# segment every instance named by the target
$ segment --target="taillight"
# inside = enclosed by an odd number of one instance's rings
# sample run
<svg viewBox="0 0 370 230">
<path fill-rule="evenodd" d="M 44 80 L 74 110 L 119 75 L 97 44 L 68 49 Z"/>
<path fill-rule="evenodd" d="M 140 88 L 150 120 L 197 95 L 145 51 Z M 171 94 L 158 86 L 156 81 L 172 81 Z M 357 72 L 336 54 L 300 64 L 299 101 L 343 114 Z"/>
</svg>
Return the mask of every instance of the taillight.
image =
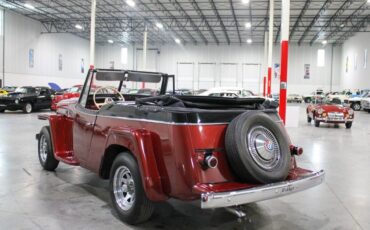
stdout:
<svg viewBox="0 0 370 230">
<path fill-rule="evenodd" d="M 292 155 L 298 155 L 298 156 L 303 154 L 303 148 L 301 147 L 296 146 L 292 145 L 290 145 L 291 156 Z"/>
</svg>

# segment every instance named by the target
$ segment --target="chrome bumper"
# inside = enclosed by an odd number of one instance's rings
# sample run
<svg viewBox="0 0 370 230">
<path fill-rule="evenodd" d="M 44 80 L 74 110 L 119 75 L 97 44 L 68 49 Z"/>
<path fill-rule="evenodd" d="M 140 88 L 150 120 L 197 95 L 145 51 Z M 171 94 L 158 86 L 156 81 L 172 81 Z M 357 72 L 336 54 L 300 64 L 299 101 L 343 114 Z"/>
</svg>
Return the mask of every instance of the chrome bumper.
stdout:
<svg viewBox="0 0 370 230">
<path fill-rule="evenodd" d="M 311 188 L 320 184 L 324 181 L 325 173 L 322 169 L 321 171 L 311 173 L 308 175 L 295 180 L 281 182 L 260 186 L 248 189 L 228 192 L 216 193 L 205 193 L 201 194 L 201 208 L 205 209 L 227 207 L 240 205 L 250 203 L 261 201 L 284 196 L 305 190 Z"/>
</svg>

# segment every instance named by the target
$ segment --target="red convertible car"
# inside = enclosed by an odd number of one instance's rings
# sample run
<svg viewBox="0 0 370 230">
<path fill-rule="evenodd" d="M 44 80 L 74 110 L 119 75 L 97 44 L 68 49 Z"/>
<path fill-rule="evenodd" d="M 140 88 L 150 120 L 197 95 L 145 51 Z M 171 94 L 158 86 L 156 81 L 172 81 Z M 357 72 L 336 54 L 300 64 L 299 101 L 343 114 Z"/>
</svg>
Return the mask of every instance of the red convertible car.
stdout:
<svg viewBox="0 0 370 230">
<path fill-rule="evenodd" d="M 347 129 L 351 128 L 354 118 L 354 110 L 348 107 L 344 107 L 339 100 L 334 99 L 332 100 L 328 98 L 324 98 L 323 100 L 319 100 L 314 103 L 312 103 L 308 106 L 306 111 L 307 115 L 307 121 L 309 124 L 313 120 L 315 124 L 315 127 L 319 127 L 321 122 L 326 123 L 330 123 L 338 125 L 339 124 L 345 124 Z"/>
<path fill-rule="evenodd" d="M 271 103 L 263 98 L 230 98 L 201 96 L 165 95 L 168 90 L 175 91 L 174 76 L 160 73 L 117 70 L 107 70 L 95 69 L 89 71 L 79 99 L 70 99 L 68 103 L 64 101 L 55 114 L 39 115 L 39 119 L 48 120 L 48 125 L 44 126 L 36 136 L 38 143 L 38 157 L 41 165 L 45 170 L 54 171 L 60 162 L 85 168 L 110 181 L 109 188 L 112 205 L 121 219 L 130 224 L 136 224 L 148 220 L 154 211 L 154 202 L 163 202 L 171 198 L 187 201 L 198 200 L 201 208 L 208 209 L 227 207 L 240 215 L 243 212 L 236 208 L 240 205 L 279 197 L 302 191 L 320 184 L 324 179 L 324 170 L 314 172 L 297 166 L 295 156 L 302 154 L 302 148 L 293 145 L 276 110 L 276 103 Z M 151 82 L 160 85 L 159 96 L 125 95 L 120 94 L 123 82 Z M 116 85 L 116 87 L 100 87 L 93 92 L 91 89 L 92 81 L 98 85 Z"/>
<path fill-rule="evenodd" d="M 56 111 L 57 107 L 57 104 L 62 100 L 73 98 L 78 98 L 82 89 L 82 85 L 76 85 L 64 91 L 60 94 L 56 94 L 53 98 L 52 101 L 51 110 Z"/>
</svg>

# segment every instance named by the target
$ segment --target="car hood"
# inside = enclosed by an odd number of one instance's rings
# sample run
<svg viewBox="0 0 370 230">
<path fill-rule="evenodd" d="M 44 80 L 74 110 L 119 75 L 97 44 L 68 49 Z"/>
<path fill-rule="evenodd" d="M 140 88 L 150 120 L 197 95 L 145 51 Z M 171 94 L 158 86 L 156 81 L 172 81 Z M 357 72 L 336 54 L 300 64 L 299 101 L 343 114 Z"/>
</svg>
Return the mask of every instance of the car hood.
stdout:
<svg viewBox="0 0 370 230">
<path fill-rule="evenodd" d="M 340 105 L 330 105 L 326 104 L 326 105 L 317 106 L 320 108 L 326 111 L 327 112 L 343 112 L 347 111 L 347 108 Z"/>
</svg>

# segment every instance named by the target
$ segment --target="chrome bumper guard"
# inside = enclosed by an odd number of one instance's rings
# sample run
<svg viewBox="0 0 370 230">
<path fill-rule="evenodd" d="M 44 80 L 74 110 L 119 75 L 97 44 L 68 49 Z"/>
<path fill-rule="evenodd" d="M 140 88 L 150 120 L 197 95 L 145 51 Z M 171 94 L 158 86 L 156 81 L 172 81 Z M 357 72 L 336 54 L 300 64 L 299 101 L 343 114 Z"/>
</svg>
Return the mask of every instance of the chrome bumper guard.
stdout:
<svg viewBox="0 0 370 230">
<path fill-rule="evenodd" d="M 318 172 L 314 172 L 295 180 L 281 182 L 265 185 L 243 190 L 239 190 L 235 191 L 218 193 L 201 193 L 201 208 L 205 209 L 227 207 L 241 205 L 270 199 L 284 196 L 305 190 L 316 186 L 320 184 L 324 181 L 325 174 L 324 169 Z"/>
</svg>

